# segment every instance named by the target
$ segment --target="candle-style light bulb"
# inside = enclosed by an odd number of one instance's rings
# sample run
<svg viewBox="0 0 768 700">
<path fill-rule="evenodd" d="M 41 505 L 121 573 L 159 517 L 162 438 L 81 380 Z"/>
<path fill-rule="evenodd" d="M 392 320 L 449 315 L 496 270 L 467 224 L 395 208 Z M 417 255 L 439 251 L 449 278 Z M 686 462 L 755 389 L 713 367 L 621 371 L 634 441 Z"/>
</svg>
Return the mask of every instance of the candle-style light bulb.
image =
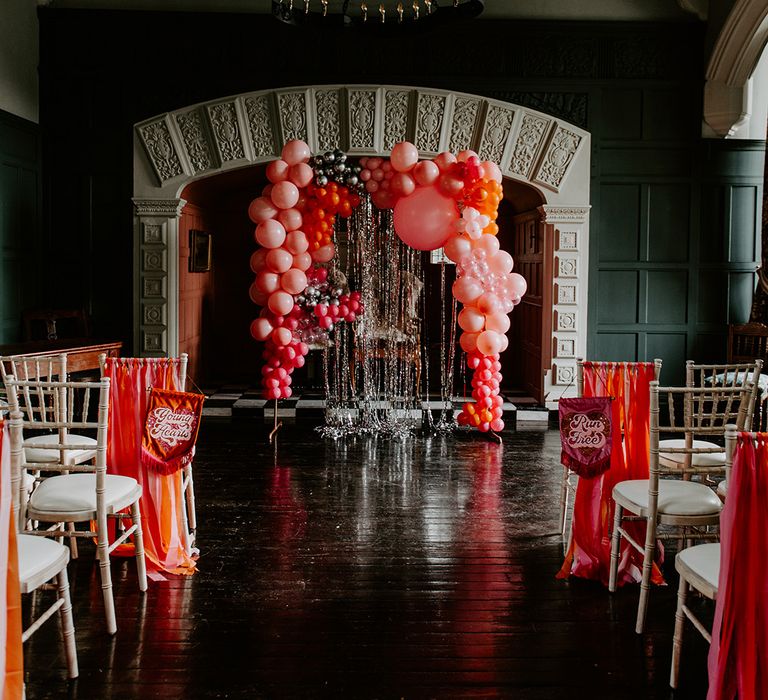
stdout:
<svg viewBox="0 0 768 700">
<path fill-rule="evenodd" d="M 412 6 L 414 19 L 417 20 L 419 19 L 419 0 L 414 0 L 414 1 Z"/>
<path fill-rule="evenodd" d="M 427 8 L 427 13 L 428 15 L 431 14 L 432 8 L 432 0 L 425 0 L 425 4 Z"/>
<path fill-rule="evenodd" d="M 328 4 L 328 0 L 321 0 L 323 8 L 322 15 L 323 17 L 327 16 Z"/>
<path fill-rule="evenodd" d="M 402 23 L 403 17 L 403 6 L 402 2 L 398 2 L 397 8 L 398 16 L 398 23 Z"/>
<path fill-rule="evenodd" d="M 305 15 L 308 15 L 309 14 L 310 6 L 310 0 L 304 0 L 304 11 Z"/>
<path fill-rule="evenodd" d="M 366 2 L 362 2 L 360 7 L 362 14 L 364 24 L 367 20 L 367 18 L 368 8 Z"/>
<path fill-rule="evenodd" d="M 386 10 L 383 4 L 379 4 L 379 11 L 381 16 L 381 20 L 382 24 L 385 23 L 386 19 Z"/>
</svg>

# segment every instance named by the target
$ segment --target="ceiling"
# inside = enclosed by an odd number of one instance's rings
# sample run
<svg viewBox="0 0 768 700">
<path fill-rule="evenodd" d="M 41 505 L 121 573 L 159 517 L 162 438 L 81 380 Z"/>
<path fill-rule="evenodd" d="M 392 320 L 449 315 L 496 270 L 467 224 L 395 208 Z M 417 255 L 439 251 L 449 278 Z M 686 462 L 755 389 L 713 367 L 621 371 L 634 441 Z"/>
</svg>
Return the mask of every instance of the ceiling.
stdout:
<svg viewBox="0 0 768 700">
<path fill-rule="evenodd" d="M 701 0 L 694 3 L 689 0 L 535 0 L 486 0 L 486 8 L 482 16 L 486 19 L 510 18 L 515 19 L 572 20 L 618 20 L 631 21 L 654 20 L 690 20 L 694 16 L 682 10 L 680 6 L 701 5 Z M 272 0 L 38 0 L 39 4 L 59 8 L 108 9 L 119 9 L 153 11 L 237 12 L 270 13 Z M 338 12 L 342 4 L 341 0 L 330 0 L 329 12 Z M 383 4 L 393 13 L 398 2 L 391 0 L 383 0 Z M 380 5 L 380 0 L 368 0 L 369 13 Z M 318 12 L 321 8 L 321 0 L 311 0 L 311 9 Z M 350 6 L 359 11 L 360 0 L 351 0 Z M 303 7 L 303 0 L 294 0 L 294 8 Z M 413 0 L 405 0 L 406 13 Z M 440 0 L 442 5 L 447 5 L 452 0 Z"/>
</svg>

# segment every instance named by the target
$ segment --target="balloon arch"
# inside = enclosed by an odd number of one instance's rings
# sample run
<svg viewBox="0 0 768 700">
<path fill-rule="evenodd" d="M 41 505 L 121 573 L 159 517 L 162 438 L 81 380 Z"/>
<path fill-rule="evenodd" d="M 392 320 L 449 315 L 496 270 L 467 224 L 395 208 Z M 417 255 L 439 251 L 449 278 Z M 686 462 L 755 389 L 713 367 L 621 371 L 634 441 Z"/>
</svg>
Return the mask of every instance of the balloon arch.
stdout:
<svg viewBox="0 0 768 700">
<path fill-rule="evenodd" d="M 262 382 L 265 398 L 278 399 L 291 397 L 291 372 L 304 364 L 310 346 L 336 347 L 336 371 L 344 371 L 338 353 L 360 358 L 359 350 L 344 351 L 346 331 L 333 342 L 329 334 L 351 324 L 361 327 L 360 335 L 374 337 L 374 322 L 363 322 L 370 312 L 390 318 L 390 327 L 405 328 L 408 316 L 414 316 L 407 280 L 418 280 L 421 252 L 443 248 L 446 257 L 456 264 L 456 279 L 452 286 L 454 317 L 450 328 L 449 359 L 454 355 L 456 321 L 462 332 L 458 340 L 472 374 L 472 401 L 464 404 L 457 423 L 487 432 L 503 430 L 500 355 L 508 345 L 509 314 L 527 289 L 524 277 L 514 272 L 512 255 L 500 249 L 496 220 L 503 193 L 499 165 L 489 161 L 481 162 L 475 151 L 443 152 L 431 160 L 420 160 L 416 146 L 406 141 L 395 145 L 388 160 L 377 157 L 362 158 L 355 164 L 339 149 L 312 157 L 308 144 L 294 139 L 284 145 L 280 159 L 270 162 L 265 170 L 270 183 L 250 205 L 248 215 L 256 226 L 255 238 L 260 247 L 251 255 L 250 266 L 256 277 L 249 292 L 252 301 L 263 308 L 251 325 L 251 336 L 265 343 Z M 370 385 L 387 385 L 391 396 L 403 396 L 407 373 L 403 366 Z M 379 294 L 349 290 L 349 277 L 357 277 L 363 286 L 377 279 Z M 394 355 L 393 343 L 406 341 L 409 335 L 389 331 L 384 355 Z M 344 234 L 347 275 L 339 269 L 337 250 L 340 234 Z M 362 339 L 358 344 L 372 356 L 372 344 Z M 399 354 L 410 362 L 419 347 Z M 340 395 L 356 390 L 352 369 L 352 388 L 338 389 Z M 442 364 L 444 388 L 451 369 Z M 325 353 L 327 395 L 329 361 Z M 458 302 L 464 307 L 456 314 Z"/>
</svg>

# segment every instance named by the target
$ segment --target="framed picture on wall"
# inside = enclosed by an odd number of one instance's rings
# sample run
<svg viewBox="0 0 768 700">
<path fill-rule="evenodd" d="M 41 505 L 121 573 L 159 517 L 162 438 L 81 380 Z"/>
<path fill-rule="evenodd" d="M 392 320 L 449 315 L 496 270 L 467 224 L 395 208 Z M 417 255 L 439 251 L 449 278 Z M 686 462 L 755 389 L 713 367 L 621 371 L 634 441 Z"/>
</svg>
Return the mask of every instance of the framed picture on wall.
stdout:
<svg viewBox="0 0 768 700">
<path fill-rule="evenodd" d="M 208 272 L 211 268 L 211 237 L 210 233 L 194 229 L 189 232 L 190 239 L 189 272 Z"/>
</svg>

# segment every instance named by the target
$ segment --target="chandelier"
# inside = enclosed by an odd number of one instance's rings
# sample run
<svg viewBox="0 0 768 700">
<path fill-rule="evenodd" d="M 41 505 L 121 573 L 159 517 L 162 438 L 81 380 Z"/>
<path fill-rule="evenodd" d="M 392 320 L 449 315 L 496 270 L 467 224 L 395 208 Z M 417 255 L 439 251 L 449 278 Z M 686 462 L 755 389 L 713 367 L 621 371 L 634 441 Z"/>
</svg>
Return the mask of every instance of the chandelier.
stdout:
<svg viewBox="0 0 768 700">
<path fill-rule="evenodd" d="M 329 0 L 272 0 L 272 15 L 281 22 L 297 26 L 305 25 L 321 27 L 331 25 L 373 30 L 392 27 L 425 29 L 452 21 L 477 17 L 484 11 L 484 0 L 442 0 L 442 4 L 436 0 L 407 0 L 403 2 L 379 2 L 363 0 L 343 0 L 339 9 L 339 3 L 333 3 L 334 7 L 329 7 Z"/>
</svg>

